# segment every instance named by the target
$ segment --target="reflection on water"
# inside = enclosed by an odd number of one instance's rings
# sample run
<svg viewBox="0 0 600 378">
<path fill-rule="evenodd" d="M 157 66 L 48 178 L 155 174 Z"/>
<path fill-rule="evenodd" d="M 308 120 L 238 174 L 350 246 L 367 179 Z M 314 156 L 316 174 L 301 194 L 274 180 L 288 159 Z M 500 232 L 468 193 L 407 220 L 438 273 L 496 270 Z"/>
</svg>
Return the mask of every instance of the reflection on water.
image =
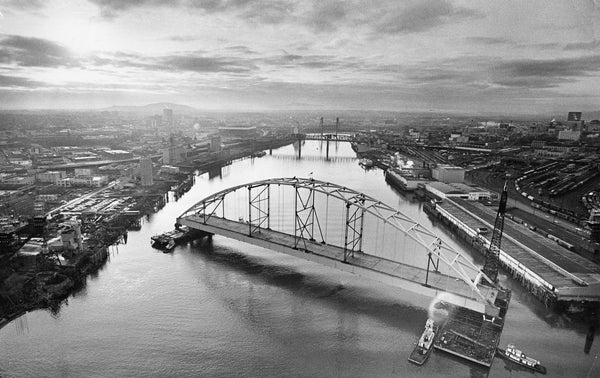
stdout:
<svg viewBox="0 0 600 378">
<path fill-rule="evenodd" d="M 589 354 L 592 345 L 595 337 L 595 326 L 591 325 L 588 330 L 588 332 L 586 336 L 586 340 L 584 348 L 584 353 Z"/>
</svg>

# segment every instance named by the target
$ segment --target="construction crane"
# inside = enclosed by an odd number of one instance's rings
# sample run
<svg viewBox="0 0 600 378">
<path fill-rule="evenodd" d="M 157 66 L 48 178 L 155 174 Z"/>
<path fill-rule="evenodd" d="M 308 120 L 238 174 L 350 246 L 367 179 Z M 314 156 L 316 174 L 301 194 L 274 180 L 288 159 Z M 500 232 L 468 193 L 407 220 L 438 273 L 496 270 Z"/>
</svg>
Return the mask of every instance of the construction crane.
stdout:
<svg viewBox="0 0 600 378">
<path fill-rule="evenodd" d="M 482 269 L 483 273 L 495 283 L 498 283 L 499 256 L 504 224 L 504 220 L 507 203 L 507 196 L 508 178 L 505 182 L 501 195 L 498 211 L 496 216 L 494 228 L 489 248 L 486 255 L 485 263 Z"/>
</svg>

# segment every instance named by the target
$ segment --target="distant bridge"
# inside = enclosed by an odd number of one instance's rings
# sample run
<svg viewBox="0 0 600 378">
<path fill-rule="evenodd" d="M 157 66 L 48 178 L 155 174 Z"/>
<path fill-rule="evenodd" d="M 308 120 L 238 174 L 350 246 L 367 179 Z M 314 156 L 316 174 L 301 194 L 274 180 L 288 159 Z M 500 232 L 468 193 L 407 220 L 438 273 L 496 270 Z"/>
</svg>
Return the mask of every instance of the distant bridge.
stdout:
<svg viewBox="0 0 600 378">
<path fill-rule="evenodd" d="M 319 161 L 328 160 L 329 162 L 340 163 L 350 163 L 358 161 L 356 157 L 344 156 L 337 156 L 325 158 L 321 156 L 313 156 L 309 155 L 307 156 L 303 156 L 301 160 L 315 161 Z M 274 154 L 269 157 L 272 159 L 294 161 L 299 159 L 296 155 L 282 155 Z"/>
<path fill-rule="evenodd" d="M 308 140 L 332 141 L 337 142 L 348 142 L 352 141 L 355 135 L 354 133 L 309 133 L 305 134 L 298 134 L 298 138 Z"/>
<path fill-rule="evenodd" d="M 436 235 L 396 209 L 360 192 L 332 183 L 311 179 L 293 177 L 262 180 L 232 187 L 213 194 L 201 200 L 177 218 L 177 223 L 206 232 L 220 235 L 319 263 L 432 297 L 444 292 L 453 293 L 451 301 L 457 305 L 494 316 L 500 313 L 494 302 L 498 291 L 478 267 Z M 480 285 L 486 279 L 489 285 Z"/>
<path fill-rule="evenodd" d="M 303 140 L 326 141 L 326 158 L 329 159 L 329 142 L 351 142 L 354 138 L 356 134 L 348 133 L 334 133 L 318 133 L 296 134 L 298 141 Z M 298 157 L 302 157 L 302 144 L 298 142 Z"/>
</svg>

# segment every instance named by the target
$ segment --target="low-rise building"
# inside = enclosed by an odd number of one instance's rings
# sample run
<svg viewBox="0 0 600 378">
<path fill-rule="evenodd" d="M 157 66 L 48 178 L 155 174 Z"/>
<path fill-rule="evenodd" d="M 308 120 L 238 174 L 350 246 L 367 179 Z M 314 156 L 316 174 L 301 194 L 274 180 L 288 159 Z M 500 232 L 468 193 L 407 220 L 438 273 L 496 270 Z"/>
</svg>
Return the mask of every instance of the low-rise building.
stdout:
<svg viewBox="0 0 600 378">
<path fill-rule="evenodd" d="M 581 131 L 571 130 L 561 130 L 558 135 L 558 139 L 561 140 L 569 140 L 576 141 L 580 139 L 581 135 Z"/>
<path fill-rule="evenodd" d="M 71 178 L 70 177 L 71 186 L 75 186 L 96 187 L 101 187 L 108 182 L 108 176 L 76 176 Z"/>
<path fill-rule="evenodd" d="M 1 181 L 4 184 L 18 186 L 22 186 L 31 185 L 35 183 L 35 177 L 33 176 L 27 176 L 11 175 L 13 176 L 3 178 Z"/>
<path fill-rule="evenodd" d="M 220 136 L 224 138 L 254 138 L 257 134 L 257 130 L 256 126 L 222 126 L 218 128 Z"/>
<path fill-rule="evenodd" d="M 178 174 L 180 170 L 179 171 L 179 167 L 167 165 L 163 165 L 160 169 L 161 173 L 170 174 Z"/>
<path fill-rule="evenodd" d="M 62 171 L 47 171 L 45 172 L 41 172 L 36 174 L 36 178 L 38 182 L 55 184 L 61 179 L 66 177 L 66 172 Z"/>
<path fill-rule="evenodd" d="M 425 189 L 429 196 L 441 200 L 449 198 L 460 198 L 473 201 L 493 198 L 495 194 L 490 191 L 479 187 L 471 186 L 461 183 L 446 183 L 433 181 L 424 184 Z"/>
<path fill-rule="evenodd" d="M 461 167 L 446 165 L 439 165 L 432 169 L 432 176 L 434 179 L 444 183 L 460 183 L 464 182 L 465 169 Z"/>
</svg>

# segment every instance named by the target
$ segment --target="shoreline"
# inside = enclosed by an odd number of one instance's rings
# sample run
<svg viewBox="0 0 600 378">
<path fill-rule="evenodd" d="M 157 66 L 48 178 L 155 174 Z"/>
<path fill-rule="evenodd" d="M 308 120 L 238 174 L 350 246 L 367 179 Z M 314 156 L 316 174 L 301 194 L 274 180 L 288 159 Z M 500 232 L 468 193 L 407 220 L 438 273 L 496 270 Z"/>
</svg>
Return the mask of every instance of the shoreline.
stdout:
<svg viewBox="0 0 600 378">
<path fill-rule="evenodd" d="M 187 192 L 193 185 L 193 177 L 198 174 L 204 174 L 215 168 L 221 168 L 230 164 L 235 160 L 247 158 L 256 152 L 271 148 L 279 148 L 294 142 L 294 140 L 287 140 L 274 143 L 256 145 L 230 154 L 225 157 L 202 164 L 193 164 L 191 172 L 180 179 L 175 189 L 169 188 L 156 194 L 157 200 L 152 202 L 153 206 L 148 206 L 147 200 L 140 203 L 140 213 L 135 219 L 131 219 L 130 225 L 118 225 L 119 231 L 111 230 L 98 230 L 98 239 L 102 241 L 82 253 L 78 259 L 68 266 L 54 266 L 52 270 L 41 271 L 36 273 L 49 272 L 66 277 L 60 283 L 67 283 L 67 287 L 58 292 L 47 291 L 43 293 L 38 292 L 35 298 L 31 298 L 28 302 L 21 303 L 8 309 L 11 313 L 5 314 L 0 312 L 0 330 L 21 316 L 31 311 L 51 308 L 54 305 L 61 306 L 63 302 L 84 284 L 88 276 L 99 270 L 108 261 L 108 248 L 113 245 L 118 244 L 123 235 L 127 233 L 130 226 L 148 214 L 153 214 L 162 209 L 164 203 L 160 204 L 162 198 L 170 191 L 176 192 L 177 198 Z M 48 289 L 54 286 L 44 282 L 41 287 Z M 36 275 L 30 279 L 38 279 Z"/>
</svg>

